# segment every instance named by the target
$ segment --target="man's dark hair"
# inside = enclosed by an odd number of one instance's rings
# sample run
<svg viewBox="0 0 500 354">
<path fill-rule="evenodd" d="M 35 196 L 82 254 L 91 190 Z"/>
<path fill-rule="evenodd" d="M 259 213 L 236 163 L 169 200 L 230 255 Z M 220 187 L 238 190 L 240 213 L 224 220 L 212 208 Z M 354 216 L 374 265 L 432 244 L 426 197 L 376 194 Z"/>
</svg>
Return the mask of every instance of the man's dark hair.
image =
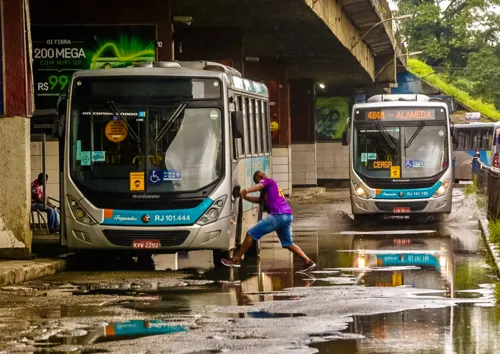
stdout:
<svg viewBox="0 0 500 354">
<path fill-rule="evenodd" d="M 40 173 L 37 178 L 38 180 L 38 181 L 42 182 L 43 180 L 43 173 Z M 47 175 L 49 174 L 44 175 L 46 176 L 45 179 L 47 180 L 49 176 Z"/>
<path fill-rule="evenodd" d="M 253 180 L 256 184 L 256 179 L 259 173 L 262 173 L 262 171 L 258 170 L 254 173 L 253 178 Z"/>
</svg>

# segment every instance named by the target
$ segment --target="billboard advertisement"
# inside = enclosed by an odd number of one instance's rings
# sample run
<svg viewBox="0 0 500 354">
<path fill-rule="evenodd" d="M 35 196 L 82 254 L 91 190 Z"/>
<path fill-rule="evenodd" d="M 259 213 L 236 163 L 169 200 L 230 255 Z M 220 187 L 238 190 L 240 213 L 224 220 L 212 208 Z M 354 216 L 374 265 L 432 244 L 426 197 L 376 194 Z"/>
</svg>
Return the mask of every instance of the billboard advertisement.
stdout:
<svg viewBox="0 0 500 354">
<path fill-rule="evenodd" d="M 156 60 L 156 25 L 104 25 L 100 26 L 86 25 L 72 26 L 32 25 L 33 62 L 35 99 L 35 107 L 36 111 L 45 110 L 54 110 L 59 96 L 67 91 L 73 73 L 77 70 L 118 68 L 131 66 L 137 62 L 152 61 Z"/>
<path fill-rule="evenodd" d="M 316 100 L 316 138 L 319 140 L 337 140 L 342 138 L 342 133 L 347 123 L 348 118 L 350 114 L 350 99 L 347 97 L 318 97 Z"/>
</svg>

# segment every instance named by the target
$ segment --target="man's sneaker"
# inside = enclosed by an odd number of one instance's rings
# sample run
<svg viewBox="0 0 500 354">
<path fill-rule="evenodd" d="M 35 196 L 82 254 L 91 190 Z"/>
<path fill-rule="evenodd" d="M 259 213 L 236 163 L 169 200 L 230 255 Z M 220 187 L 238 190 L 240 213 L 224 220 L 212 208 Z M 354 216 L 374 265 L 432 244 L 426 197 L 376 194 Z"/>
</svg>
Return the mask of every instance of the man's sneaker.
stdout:
<svg viewBox="0 0 500 354">
<path fill-rule="evenodd" d="M 301 272 L 309 272 L 315 269 L 316 268 L 316 264 L 312 261 L 306 265 L 304 269 L 303 268 Z"/>
<path fill-rule="evenodd" d="M 229 267 L 241 267 L 241 263 L 240 262 L 236 262 L 232 260 L 223 258 L 222 260 L 221 258 L 221 263 L 226 266 Z"/>
</svg>

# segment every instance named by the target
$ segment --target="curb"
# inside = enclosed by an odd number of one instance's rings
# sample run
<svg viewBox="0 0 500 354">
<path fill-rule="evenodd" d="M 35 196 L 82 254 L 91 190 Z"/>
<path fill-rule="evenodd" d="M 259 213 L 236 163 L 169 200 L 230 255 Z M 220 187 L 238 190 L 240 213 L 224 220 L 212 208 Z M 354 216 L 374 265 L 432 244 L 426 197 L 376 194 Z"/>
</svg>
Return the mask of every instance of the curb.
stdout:
<svg viewBox="0 0 500 354">
<path fill-rule="evenodd" d="M 493 260 L 495 271 L 500 278 L 500 251 L 498 247 L 494 244 L 490 242 L 490 232 L 488 224 L 488 220 L 485 218 L 480 218 L 478 224 L 479 222 L 479 229 L 481 230 L 481 234 L 487 250 L 490 256 L 491 260 Z"/>
<path fill-rule="evenodd" d="M 0 286 L 3 286 L 17 284 L 27 281 L 54 274 L 63 270 L 66 268 L 66 260 L 62 259 L 36 259 L 34 260 L 27 260 L 19 261 L 15 260 L 9 261 L 0 261 Z"/>
</svg>

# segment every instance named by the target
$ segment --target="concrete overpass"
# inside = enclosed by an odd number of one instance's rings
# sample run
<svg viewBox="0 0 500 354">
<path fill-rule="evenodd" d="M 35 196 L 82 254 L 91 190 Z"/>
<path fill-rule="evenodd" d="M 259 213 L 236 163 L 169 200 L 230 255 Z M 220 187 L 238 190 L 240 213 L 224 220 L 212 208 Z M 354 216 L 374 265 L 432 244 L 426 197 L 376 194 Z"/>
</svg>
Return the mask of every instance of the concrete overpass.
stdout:
<svg viewBox="0 0 500 354">
<path fill-rule="evenodd" d="M 83 41 L 91 49 L 98 32 L 112 39 L 123 31 L 130 33 L 142 26 L 154 26 L 150 40 L 158 43 L 154 56 L 156 60 L 215 60 L 227 62 L 244 73 L 248 78 L 265 82 L 270 89 L 271 115 L 280 127 L 273 137 L 274 176 L 289 195 L 293 185 L 317 185 L 322 179 L 346 179 L 348 157 L 334 137 L 320 142 L 316 121 L 318 100 L 339 95 L 352 103 L 360 90 L 368 95 L 382 91 L 395 81 L 396 56 L 400 66 L 405 64 L 401 55 L 404 51 L 393 29 L 392 15 L 385 0 L 216 0 L 209 1 L 189 0 L 150 0 L 146 5 L 132 1 L 94 0 L 68 2 L 64 0 L 0 0 L 2 29 L 2 104 L 0 113 L 0 174 L 0 257 L 25 258 L 31 255 L 31 233 L 29 227 L 30 195 L 29 184 L 40 171 L 40 145 L 30 140 L 30 134 L 46 132 L 46 124 L 35 125 L 32 116 L 52 110 L 51 98 L 40 96 L 41 62 L 33 54 L 37 47 L 56 47 L 58 39 L 77 47 Z M 58 197 L 57 142 L 51 142 L 47 150 L 54 152 L 47 163 L 52 169 L 47 194 Z M 61 73 L 58 63 L 49 63 L 53 71 Z M 186 20 L 178 16 L 193 17 L 190 25 L 185 24 Z"/>
</svg>

